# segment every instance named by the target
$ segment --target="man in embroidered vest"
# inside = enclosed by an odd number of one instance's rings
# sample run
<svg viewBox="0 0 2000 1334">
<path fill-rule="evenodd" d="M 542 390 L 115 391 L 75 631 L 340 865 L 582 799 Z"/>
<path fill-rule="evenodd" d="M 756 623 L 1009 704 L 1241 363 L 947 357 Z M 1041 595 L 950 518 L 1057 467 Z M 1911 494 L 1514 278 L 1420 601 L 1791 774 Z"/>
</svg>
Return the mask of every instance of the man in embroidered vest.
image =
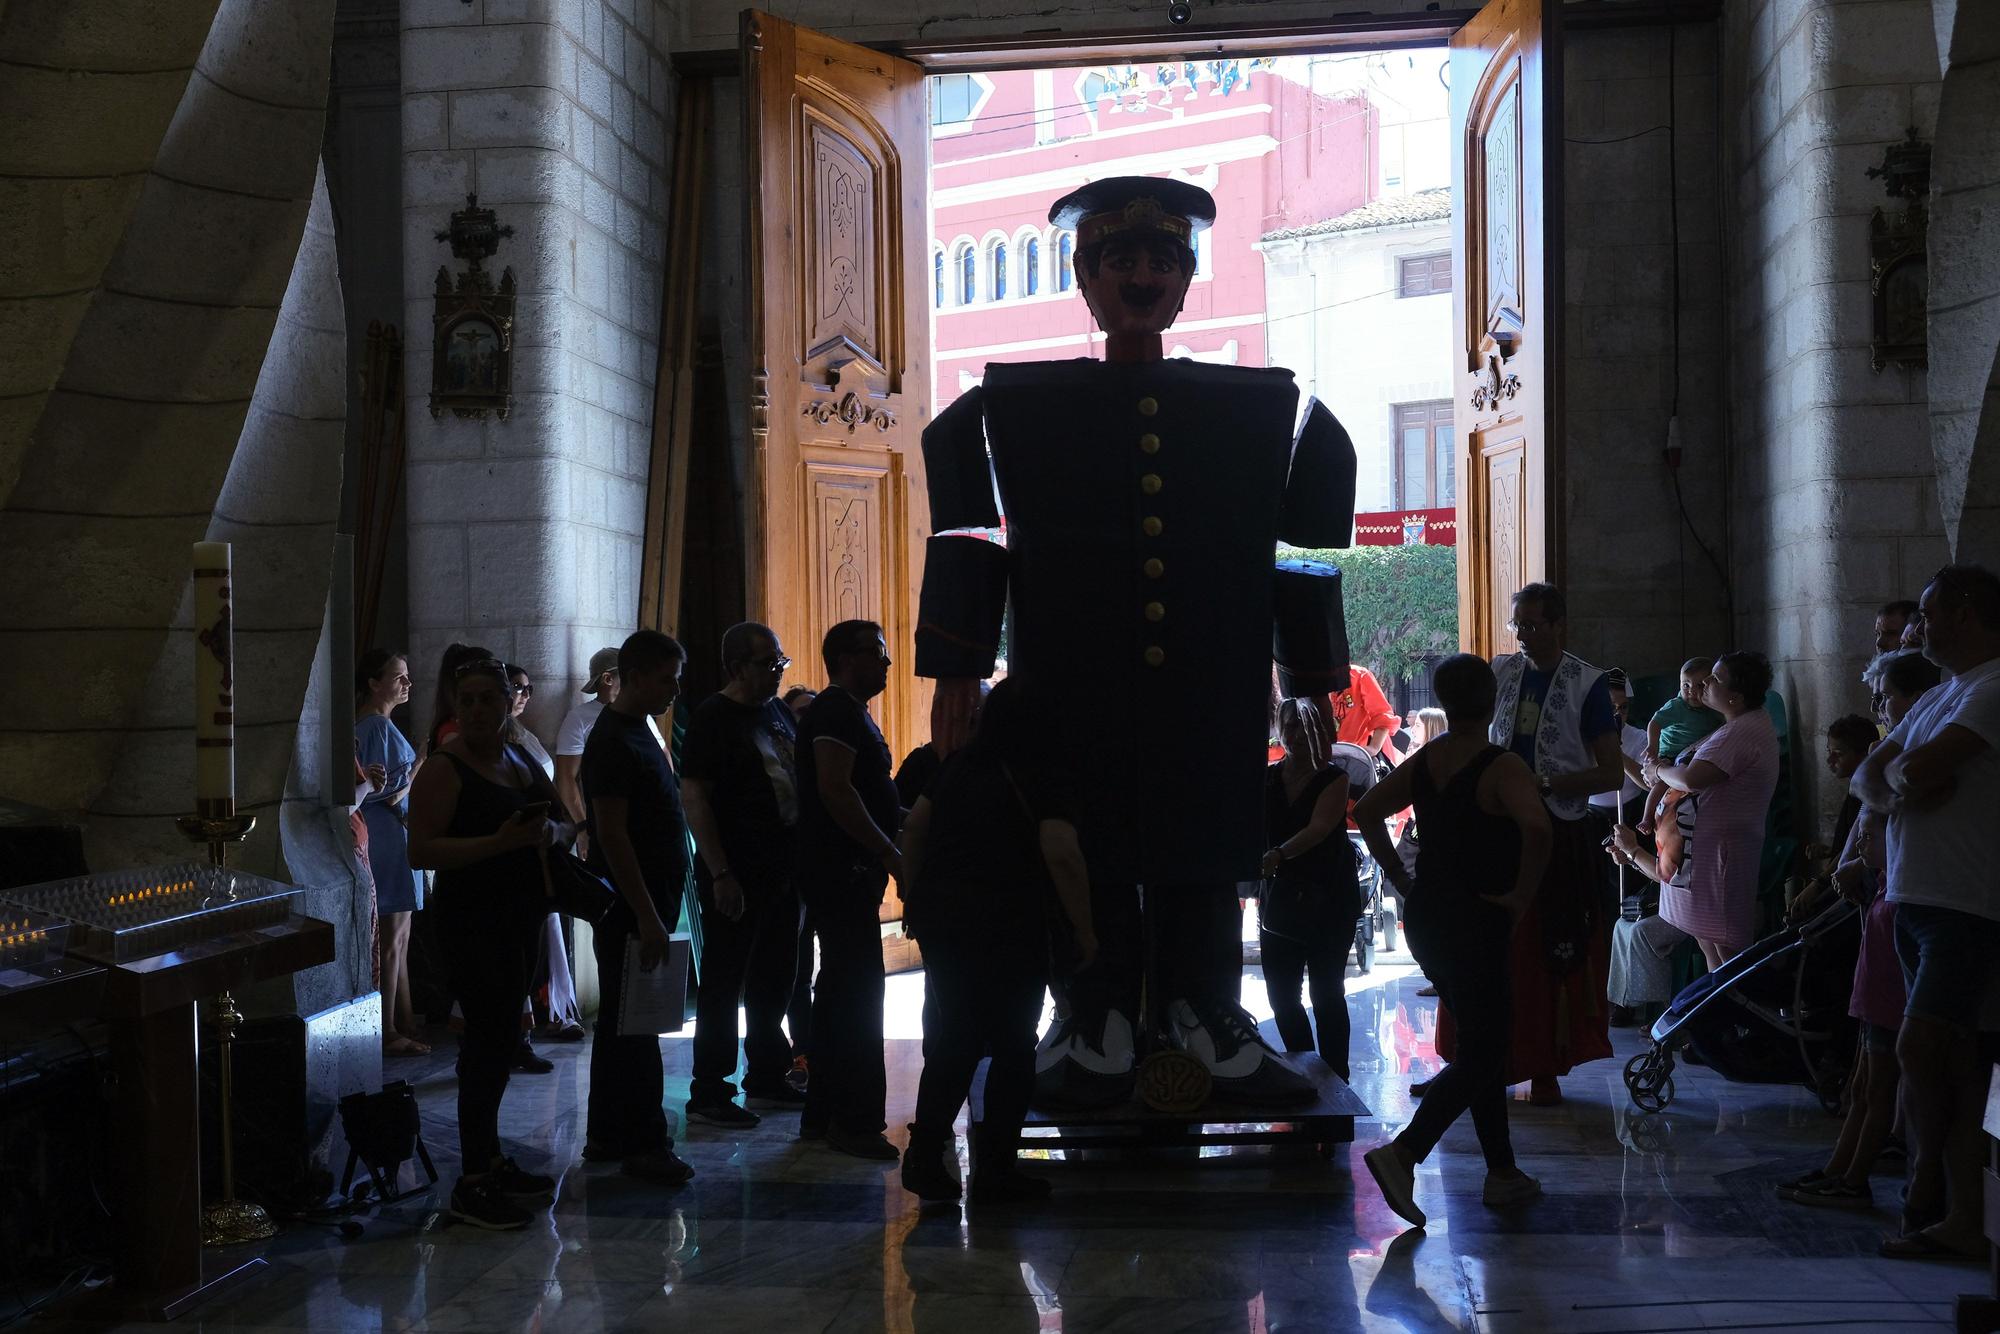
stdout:
<svg viewBox="0 0 2000 1334">
<path fill-rule="evenodd" d="M 1355 460 L 1350 438 L 1323 406 L 1309 405 L 1297 437 L 1298 394 L 1290 371 L 1165 359 L 1161 334 L 1177 316 L 1193 273 L 1193 236 L 1214 219 L 1214 199 L 1186 182 L 1132 176 L 1094 182 L 1056 202 L 1050 221 L 1075 233 L 1078 288 L 1106 336 L 1103 359 L 997 364 L 923 432 L 932 521 L 916 641 L 916 673 L 936 679 L 932 738 L 947 753 L 962 740 L 1011 605 L 1008 672 L 1039 688 L 1079 796 L 1078 826 L 1089 867 L 1099 960 L 1067 987 L 1065 1008 L 1038 1053 L 1037 1099 L 1043 1104 L 1104 1105 L 1131 1093 L 1137 1054 L 1149 1054 L 1142 1094 L 1158 1105 L 1165 1089 L 1200 1087 L 1184 1061 L 1200 1061 L 1217 1097 L 1282 1105 L 1312 1098 L 1313 1081 L 1261 1038 L 1241 1006 L 1238 883 L 1256 878 L 1265 845 L 1262 810 L 1269 679 L 1275 657 L 1288 695 L 1324 696 L 1349 684 L 1338 570 L 1313 560 L 1274 561 L 1274 544 L 1344 548 L 1351 536 Z"/>
<path fill-rule="evenodd" d="M 1618 913 L 1602 874 L 1601 828 L 1590 816 L 1589 797 L 1618 790 L 1623 780 L 1619 727 L 1605 674 L 1566 651 L 1566 600 L 1558 587 L 1532 582 L 1514 595 L 1512 628 L 1520 643 L 1520 652 L 1495 659 L 1497 698 L 1489 739 L 1516 752 L 1534 771 L 1553 826 L 1553 846 L 1540 894 L 1516 928 L 1513 945 L 1513 1023 L 1507 1082 L 1532 1081 L 1530 1102 L 1543 1106 L 1561 1101 L 1558 1078 L 1584 1062 L 1611 1056 L 1606 992 L 1612 923 Z M 1448 1012 L 1441 1012 L 1437 1047 L 1448 1061 L 1455 1046 L 1455 1028 Z"/>
</svg>

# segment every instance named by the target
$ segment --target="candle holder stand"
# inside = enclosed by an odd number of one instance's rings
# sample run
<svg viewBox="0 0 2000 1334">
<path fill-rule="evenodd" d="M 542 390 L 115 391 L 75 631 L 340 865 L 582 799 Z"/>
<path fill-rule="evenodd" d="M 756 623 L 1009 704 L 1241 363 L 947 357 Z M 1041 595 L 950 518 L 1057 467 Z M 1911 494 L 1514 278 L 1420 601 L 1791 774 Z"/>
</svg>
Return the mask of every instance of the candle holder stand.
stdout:
<svg viewBox="0 0 2000 1334">
<path fill-rule="evenodd" d="M 224 1246 L 265 1239 L 275 1235 L 278 1229 L 266 1210 L 255 1204 L 235 1198 L 233 1127 L 233 1047 L 242 1019 L 231 993 L 223 990 L 214 1001 L 219 1065 L 220 1128 L 222 1199 L 203 1210 L 203 1245 Z M 186 816 L 177 818 L 178 829 L 192 842 L 205 845 L 211 865 L 226 870 L 228 847 L 245 840 L 257 822 L 253 815 L 234 814 L 220 817 Z"/>
</svg>

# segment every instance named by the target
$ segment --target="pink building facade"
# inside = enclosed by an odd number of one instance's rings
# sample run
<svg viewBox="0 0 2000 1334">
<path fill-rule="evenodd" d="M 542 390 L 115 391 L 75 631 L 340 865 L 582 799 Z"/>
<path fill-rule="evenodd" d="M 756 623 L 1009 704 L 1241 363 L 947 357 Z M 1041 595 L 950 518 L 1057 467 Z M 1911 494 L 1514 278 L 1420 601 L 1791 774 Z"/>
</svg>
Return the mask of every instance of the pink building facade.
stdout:
<svg viewBox="0 0 2000 1334">
<path fill-rule="evenodd" d="M 940 410 L 980 380 L 988 363 L 1094 356 L 1100 342 L 1069 270 L 1074 238 L 1047 225 L 1053 200 L 1091 179 L 1115 175 L 1153 175 L 1190 181 L 1212 192 L 1218 204 L 1217 225 L 1200 239 L 1196 278 L 1168 343 L 1168 354 L 1257 367 L 1267 365 L 1265 263 L 1255 244 L 1272 231 L 1333 217 L 1371 201 L 1377 179 L 1375 110 L 1364 98 L 1320 96 L 1258 61 L 1212 61 L 1140 71 L 1126 67 L 943 76 L 933 81 L 933 237 L 931 278 L 935 325 L 935 408 Z"/>
</svg>

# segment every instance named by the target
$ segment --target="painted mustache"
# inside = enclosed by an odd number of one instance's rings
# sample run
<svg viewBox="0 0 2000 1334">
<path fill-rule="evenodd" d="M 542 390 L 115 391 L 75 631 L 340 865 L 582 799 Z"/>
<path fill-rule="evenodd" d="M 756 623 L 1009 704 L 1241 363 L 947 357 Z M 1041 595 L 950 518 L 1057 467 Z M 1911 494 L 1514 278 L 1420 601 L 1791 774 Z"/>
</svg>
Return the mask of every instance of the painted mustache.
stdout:
<svg viewBox="0 0 2000 1334">
<path fill-rule="evenodd" d="M 1119 287 L 1119 296 L 1126 304 L 1137 307 L 1149 306 L 1158 302 L 1164 295 L 1164 287 L 1157 285 L 1130 283 L 1122 283 Z"/>
</svg>

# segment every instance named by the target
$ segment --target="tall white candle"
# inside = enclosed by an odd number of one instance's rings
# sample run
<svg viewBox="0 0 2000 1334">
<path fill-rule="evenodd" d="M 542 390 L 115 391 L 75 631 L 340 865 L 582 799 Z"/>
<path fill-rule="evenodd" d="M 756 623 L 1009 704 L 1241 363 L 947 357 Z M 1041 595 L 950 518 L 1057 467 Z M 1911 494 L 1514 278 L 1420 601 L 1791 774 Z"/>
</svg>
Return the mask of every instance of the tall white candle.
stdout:
<svg viewBox="0 0 2000 1334">
<path fill-rule="evenodd" d="M 208 818 L 223 818 L 235 815 L 232 599 L 231 595 L 231 548 L 228 543 L 200 542 L 193 547 L 195 660 L 196 814 Z"/>
</svg>

